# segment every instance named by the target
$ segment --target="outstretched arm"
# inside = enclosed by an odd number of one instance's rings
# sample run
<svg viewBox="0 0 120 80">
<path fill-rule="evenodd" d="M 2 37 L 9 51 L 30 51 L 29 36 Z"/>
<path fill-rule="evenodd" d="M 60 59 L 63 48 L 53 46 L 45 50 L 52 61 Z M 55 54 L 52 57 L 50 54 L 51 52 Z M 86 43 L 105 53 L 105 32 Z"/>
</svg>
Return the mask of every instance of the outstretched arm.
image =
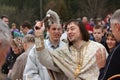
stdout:
<svg viewBox="0 0 120 80">
<path fill-rule="evenodd" d="M 43 65 L 49 69 L 53 70 L 54 71 L 60 72 L 59 68 L 56 66 L 53 60 L 53 57 L 51 53 L 54 53 L 52 52 L 47 49 L 45 49 L 44 41 L 44 37 L 43 33 L 45 28 L 44 24 L 40 22 L 37 22 L 34 28 L 35 30 L 35 37 L 36 35 L 35 39 L 35 43 L 36 47 L 34 48 L 36 48 L 36 52 L 38 56 L 39 62 Z"/>
</svg>

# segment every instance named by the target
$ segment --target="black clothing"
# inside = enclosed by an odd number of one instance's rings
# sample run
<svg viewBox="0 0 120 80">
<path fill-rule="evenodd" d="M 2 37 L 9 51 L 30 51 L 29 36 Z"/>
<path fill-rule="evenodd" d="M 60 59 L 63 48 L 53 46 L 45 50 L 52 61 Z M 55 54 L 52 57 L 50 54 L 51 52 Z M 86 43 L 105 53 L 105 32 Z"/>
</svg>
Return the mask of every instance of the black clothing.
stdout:
<svg viewBox="0 0 120 80">
<path fill-rule="evenodd" d="M 106 44 L 106 38 L 103 36 L 100 42 L 98 43 L 101 43 L 105 48 Z M 94 37 L 89 40 L 92 40 L 96 42 Z"/>
<path fill-rule="evenodd" d="M 107 59 L 105 67 L 100 70 L 100 72 L 99 79 L 97 80 L 106 80 L 110 77 L 117 74 L 120 74 L 120 42 L 114 49 L 112 52 L 113 53 L 110 53 Z M 113 80 L 120 80 L 120 78 L 118 79 L 119 78 L 115 79 Z"/>
<path fill-rule="evenodd" d="M 2 67 L 1 71 L 3 72 L 1 73 L 8 74 L 9 70 L 12 69 L 13 66 L 16 60 L 16 58 L 21 54 L 13 54 L 15 53 L 11 50 L 13 49 L 11 49 L 6 58 L 6 60 Z"/>
</svg>

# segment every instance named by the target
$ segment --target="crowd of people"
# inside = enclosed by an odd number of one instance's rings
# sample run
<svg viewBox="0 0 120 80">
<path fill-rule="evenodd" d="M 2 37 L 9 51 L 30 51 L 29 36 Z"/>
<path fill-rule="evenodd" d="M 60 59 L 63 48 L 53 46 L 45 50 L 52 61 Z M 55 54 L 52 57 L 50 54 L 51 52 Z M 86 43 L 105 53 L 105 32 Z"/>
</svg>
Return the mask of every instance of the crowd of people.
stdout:
<svg viewBox="0 0 120 80">
<path fill-rule="evenodd" d="M 61 23 L 50 19 L 47 23 L 42 21 L 37 21 L 33 28 L 29 21 L 24 21 L 19 28 L 18 30 L 17 28 L 17 24 L 13 22 L 10 28 L 9 17 L 5 15 L 1 16 L 0 23 L 0 71 L 1 69 L 0 76 L 0 80 L 107 80 L 111 77 L 115 75 L 120 74 L 120 65 L 119 61 L 120 57 L 120 43 L 119 45 L 120 39 L 120 9 L 118 9 L 112 15 L 110 14 L 104 19 L 105 20 L 97 18 L 96 20 L 92 18 L 89 21 L 87 17 L 83 17 L 80 21 L 80 19 L 75 19 L 69 20 L 62 25 Z M 120 80 L 119 76 L 118 78 L 114 79 L 115 80 Z"/>
</svg>

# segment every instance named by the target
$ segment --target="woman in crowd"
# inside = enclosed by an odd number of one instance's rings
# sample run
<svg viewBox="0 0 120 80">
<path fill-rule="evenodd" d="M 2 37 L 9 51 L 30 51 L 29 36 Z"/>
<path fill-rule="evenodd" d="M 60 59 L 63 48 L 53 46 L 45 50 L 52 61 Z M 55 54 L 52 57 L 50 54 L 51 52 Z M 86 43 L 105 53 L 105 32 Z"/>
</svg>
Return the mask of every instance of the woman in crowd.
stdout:
<svg viewBox="0 0 120 80">
<path fill-rule="evenodd" d="M 108 53 L 112 53 L 111 52 L 115 47 L 117 44 L 117 42 L 115 38 L 112 33 L 113 32 L 108 32 L 106 35 L 106 48 L 108 52 Z"/>
<path fill-rule="evenodd" d="M 9 70 L 12 69 L 13 66 L 15 62 L 17 57 L 22 53 L 23 53 L 24 49 L 23 51 L 22 41 L 22 37 L 16 37 L 16 38 L 12 40 L 11 45 L 11 50 L 9 54 L 7 55 L 6 60 L 2 67 L 2 73 L 7 74 L 8 74 Z"/>
</svg>

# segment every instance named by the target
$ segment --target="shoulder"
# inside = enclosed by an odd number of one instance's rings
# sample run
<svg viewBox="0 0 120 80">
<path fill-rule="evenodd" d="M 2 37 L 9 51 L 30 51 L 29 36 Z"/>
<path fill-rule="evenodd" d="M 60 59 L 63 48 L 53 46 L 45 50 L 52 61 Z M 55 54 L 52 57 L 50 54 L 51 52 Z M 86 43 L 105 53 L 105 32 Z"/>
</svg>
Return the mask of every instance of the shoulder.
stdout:
<svg viewBox="0 0 120 80">
<path fill-rule="evenodd" d="M 94 41 L 92 41 L 90 39 L 89 43 L 90 41 L 90 46 L 100 47 L 104 47 L 102 44 Z"/>
<path fill-rule="evenodd" d="M 62 42 L 61 46 L 62 44 L 62 46 L 55 50 L 64 49 L 68 49 L 68 47 L 69 47 L 67 43 Z"/>
<path fill-rule="evenodd" d="M 112 51 L 116 51 L 113 53 L 118 53 L 119 55 L 120 51 L 120 43 L 113 49 L 116 49 Z"/>
<path fill-rule="evenodd" d="M 30 49 L 29 54 L 30 55 L 34 55 L 34 54 L 36 50 L 36 45 L 35 45 Z"/>
<path fill-rule="evenodd" d="M 65 42 L 61 40 L 59 44 L 60 46 L 61 47 L 67 44 L 66 42 L 65 44 Z"/>
<path fill-rule="evenodd" d="M 106 56 L 107 58 L 108 54 L 106 48 L 100 43 L 94 41 L 90 41 L 89 49 L 90 47 L 92 50 L 93 51 L 97 51 L 99 49 L 105 49 Z"/>
<path fill-rule="evenodd" d="M 106 52 L 106 48 L 100 43 L 93 41 L 90 40 L 89 43 L 88 47 L 90 50 L 94 50 L 95 51 L 99 49 L 105 49 Z"/>
<path fill-rule="evenodd" d="M 59 53 L 57 54 L 62 53 L 60 54 L 68 53 L 69 52 L 69 48 L 68 44 L 63 44 L 65 45 L 61 45 L 63 46 L 58 48 L 54 51 L 57 53 L 54 54 L 56 54 Z"/>
<path fill-rule="evenodd" d="M 31 50 L 30 50 L 28 54 L 28 58 L 33 59 L 31 60 L 35 60 L 37 55 L 36 48 L 36 46 L 34 45 Z"/>
<path fill-rule="evenodd" d="M 17 57 L 19 58 L 15 59 L 20 61 L 25 59 L 26 57 L 27 59 L 28 54 L 25 52 L 23 53 L 19 56 Z"/>
</svg>

